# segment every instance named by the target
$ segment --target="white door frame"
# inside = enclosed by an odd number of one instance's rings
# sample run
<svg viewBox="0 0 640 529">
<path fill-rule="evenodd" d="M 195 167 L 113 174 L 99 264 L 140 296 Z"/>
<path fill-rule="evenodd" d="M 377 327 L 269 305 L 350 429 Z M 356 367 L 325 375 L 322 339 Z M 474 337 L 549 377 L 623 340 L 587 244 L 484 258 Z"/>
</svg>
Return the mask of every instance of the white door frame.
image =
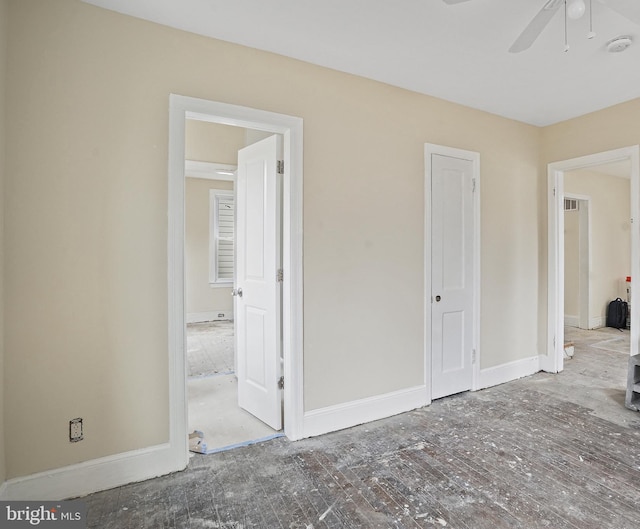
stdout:
<svg viewBox="0 0 640 529">
<path fill-rule="evenodd" d="M 559 372 L 563 370 L 564 348 L 564 175 L 566 171 L 588 168 L 608 163 L 626 160 L 631 162 L 630 202 L 631 220 L 631 276 L 640 279 L 640 264 L 638 260 L 640 247 L 640 178 L 640 145 L 635 145 L 548 164 L 548 292 L 547 355 L 540 355 L 540 369 L 550 372 Z M 638 311 L 632 311 L 631 340 L 631 355 L 638 354 L 638 338 L 640 334 Z M 632 300 L 638 290 L 637 281 L 632 281 Z"/>
<path fill-rule="evenodd" d="M 425 385 L 427 389 L 427 405 L 432 401 L 432 375 L 431 362 L 432 356 L 431 345 L 432 327 L 431 323 L 432 311 L 431 295 L 432 291 L 431 268 L 431 216 L 432 212 L 431 197 L 432 169 L 432 155 L 437 154 L 471 161 L 474 182 L 473 205 L 474 241 L 473 256 L 473 277 L 474 281 L 473 292 L 473 365 L 472 390 L 479 389 L 480 358 L 480 245 L 480 153 L 434 144 L 426 143 L 424 147 L 425 175 L 425 185 L 424 189 L 425 205 L 424 258 L 424 303 L 425 325 L 424 350 L 425 366 Z"/>
<path fill-rule="evenodd" d="M 184 260 L 185 196 L 184 186 L 185 162 L 185 119 L 191 119 L 282 134 L 284 151 L 283 218 L 283 329 L 284 399 L 285 435 L 293 441 L 302 438 L 303 402 L 303 272 L 302 264 L 303 148 L 303 120 L 297 117 L 201 99 L 170 94 L 169 134 L 168 240 L 168 301 L 170 449 L 177 469 L 185 468 L 188 462 L 185 316 Z"/>
<path fill-rule="evenodd" d="M 579 278 L 578 294 L 579 304 L 578 327 L 584 329 L 590 329 L 592 320 L 590 310 L 591 284 L 589 277 L 592 263 L 591 258 L 591 197 L 589 196 L 568 192 L 564 194 L 564 198 L 577 200 L 579 204 L 578 219 L 578 244 L 579 250 L 578 254 Z"/>
</svg>

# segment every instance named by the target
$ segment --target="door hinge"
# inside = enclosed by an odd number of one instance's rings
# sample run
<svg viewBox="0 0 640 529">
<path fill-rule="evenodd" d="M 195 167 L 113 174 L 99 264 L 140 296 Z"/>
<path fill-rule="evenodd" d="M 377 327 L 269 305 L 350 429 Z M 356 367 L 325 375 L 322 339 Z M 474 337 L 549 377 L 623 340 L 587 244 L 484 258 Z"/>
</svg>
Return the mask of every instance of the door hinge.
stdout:
<svg viewBox="0 0 640 529">
<path fill-rule="evenodd" d="M 278 160 L 277 163 L 277 173 L 280 174 L 284 174 L 284 161 L 282 160 Z"/>
<path fill-rule="evenodd" d="M 556 194 L 556 189 L 554 186 L 553 191 L 553 195 L 555 198 Z"/>
<path fill-rule="evenodd" d="M 278 381 L 278 389 L 284 389 L 284 376 L 281 376 Z"/>
<path fill-rule="evenodd" d="M 280 267 L 277 271 L 276 281 L 279 282 L 283 282 L 283 269 L 281 268 Z"/>
<path fill-rule="evenodd" d="M 472 180 L 472 192 L 475 192 L 476 190 L 476 180 L 474 177 Z"/>
<path fill-rule="evenodd" d="M 472 364 L 475 364 L 477 359 L 476 349 L 473 349 L 472 352 Z"/>
</svg>

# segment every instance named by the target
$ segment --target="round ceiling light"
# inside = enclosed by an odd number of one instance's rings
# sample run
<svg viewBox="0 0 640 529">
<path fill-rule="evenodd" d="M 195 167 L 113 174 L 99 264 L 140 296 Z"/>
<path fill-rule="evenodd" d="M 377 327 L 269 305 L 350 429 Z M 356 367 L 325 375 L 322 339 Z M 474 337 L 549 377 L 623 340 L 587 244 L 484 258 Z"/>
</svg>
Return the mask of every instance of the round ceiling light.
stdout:
<svg viewBox="0 0 640 529">
<path fill-rule="evenodd" d="M 570 0 L 566 5 L 567 13 L 568 17 L 575 20 L 580 18 L 585 14 L 586 6 L 584 0 Z"/>
<path fill-rule="evenodd" d="M 613 53 L 618 53 L 624 51 L 631 46 L 633 40 L 628 36 L 620 36 L 622 37 L 617 37 L 613 39 L 606 44 L 606 48 L 608 52 Z"/>
</svg>

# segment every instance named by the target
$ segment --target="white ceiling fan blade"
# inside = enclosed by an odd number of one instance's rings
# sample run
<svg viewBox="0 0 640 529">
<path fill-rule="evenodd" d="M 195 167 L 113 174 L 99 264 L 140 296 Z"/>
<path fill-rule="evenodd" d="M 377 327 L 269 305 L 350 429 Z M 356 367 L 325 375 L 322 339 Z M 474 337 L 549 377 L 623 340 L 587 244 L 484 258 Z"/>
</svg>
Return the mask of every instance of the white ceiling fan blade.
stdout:
<svg viewBox="0 0 640 529">
<path fill-rule="evenodd" d="M 529 48 L 535 41 L 551 20 L 560 7 L 565 4 L 565 0 L 549 0 L 527 26 L 508 50 L 511 53 L 519 53 Z"/>
<path fill-rule="evenodd" d="M 460 3 L 468 1 L 469 0 L 443 0 L 444 2 L 445 3 L 451 5 Z"/>
<path fill-rule="evenodd" d="M 640 24 L 640 1 L 636 0 L 598 0 L 603 4 L 619 14 L 632 21 L 637 24 Z"/>
</svg>

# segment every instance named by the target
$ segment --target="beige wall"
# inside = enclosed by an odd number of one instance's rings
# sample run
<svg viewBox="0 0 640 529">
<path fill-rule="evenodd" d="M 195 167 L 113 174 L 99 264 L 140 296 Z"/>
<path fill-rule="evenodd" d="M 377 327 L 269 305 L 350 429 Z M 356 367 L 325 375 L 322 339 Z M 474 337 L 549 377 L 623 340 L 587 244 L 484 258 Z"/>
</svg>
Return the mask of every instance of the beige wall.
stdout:
<svg viewBox="0 0 640 529">
<path fill-rule="evenodd" d="M 581 156 L 615 149 L 640 143 L 640 127 L 638 127 L 638 118 L 640 114 L 640 98 L 548 127 L 541 130 L 541 160 L 544 164 L 544 178 L 546 183 L 546 164 L 552 162 L 566 160 Z"/>
<path fill-rule="evenodd" d="M 4 409 L 4 394 L 5 390 L 4 375 L 4 318 L 3 289 L 4 243 L 3 239 L 4 227 L 4 191 L 5 169 L 5 98 L 6 74 L 6 65 L 8 34 L 8 0 L 0 0 L 0 387 L 0 485 L 5 479 Z"/>
<path fill-rule="evenodd" d="M 223 181 L 209 181 L 187 177 L 185 191 L 186 217 L 185 246 L 185 280 L 186 296 L 185 305 L 187 314 L 217 311 L 233 311 L 232 287 L 221 287 L 211 288 L 208 281 L 209 251 L 209 189 L 233 190 L 233 183 Z M 245 146 L 247 130 L 241 128 L 191 120 L 187 120 L 185 131 L 185 159 L 190 160 L 236 165 L 238 150 Z"/>
<path fill-rule="evenodd" d="M 601 318 L 603 327 L 606 320 L 606 310 L 609 302 L 620 294 L 620 282 L 630 275 L 631 258 L 630 217 L 630 180 L 628 179 L 585 170 L 565 172 L 564 188 L 566 193 L 574 193 L 590 197 L 590 230 L 591 234 L 590 243 L 591 264 L 590 269 L 590 318 Z M 565 313 L 578 315 L 578 312 L 568 313 L 565 304 Z"/>
<path fill-rule="evenodd" d="M 580 212 L 576 210 L 574 211 L 566 211 L 564 214 L 564 280 L 564 311 L 565 317 L 578 317 L 580 314 L 579 293 L 579 273 L 580 269 L 579 252 L 580 247 L 579 243 L 580 227 L 579 218 Z"/>
<path fill-rule="evenodd" d="M 246 139 L 247 131 L 243 128 L 223 125 L 193 120 L 186 120 L 185 129 L 185 159 L 190 160 L 237 165 L 237 152 L 246 145 Z"/>
<path fill-rule="evenodd" d="M 424 169 L 422 144 L 430 142 L 477 151 L 481 154 L 482 273 L 481 364 L 488 367 L 538 354 L 540 253 L 544 237 L 536 220 L 540 190 L 539 129 L 415 93 L 251 49 L 201 37 L 109 12 L 74 0 L 11 0 L 10 25 L 6 250 L 6 443 L 9 478 L 167 441 L 168 436 L 167 341 L 167 143 L 169 93 L 177 93 L 298 116 L 304 119 L 304 356 L 305 410 L 310 410 L 419 385 L 424 371 L 423 278 Z M 68 420 L 80 416 L 85 418 L 85 441 L 73 444 L 67 441 Z M 380 215 L 392 208 L 395 216 Z"/>
<path fill-rule="evenodd" d="M 209 233 L 210 219 L 209 215 L 210 205 L 209 193 L 210 189 L 233 190 L 233 182 L 219 181 L 195 178 L 187 178 L 185 190 L 185 282 L 186 298 L 185 302 L 187 314 L 217 311 L 233 312 L 232 287 L 218 287 L 212 288 L 209 283 Z"/>
</svg>

